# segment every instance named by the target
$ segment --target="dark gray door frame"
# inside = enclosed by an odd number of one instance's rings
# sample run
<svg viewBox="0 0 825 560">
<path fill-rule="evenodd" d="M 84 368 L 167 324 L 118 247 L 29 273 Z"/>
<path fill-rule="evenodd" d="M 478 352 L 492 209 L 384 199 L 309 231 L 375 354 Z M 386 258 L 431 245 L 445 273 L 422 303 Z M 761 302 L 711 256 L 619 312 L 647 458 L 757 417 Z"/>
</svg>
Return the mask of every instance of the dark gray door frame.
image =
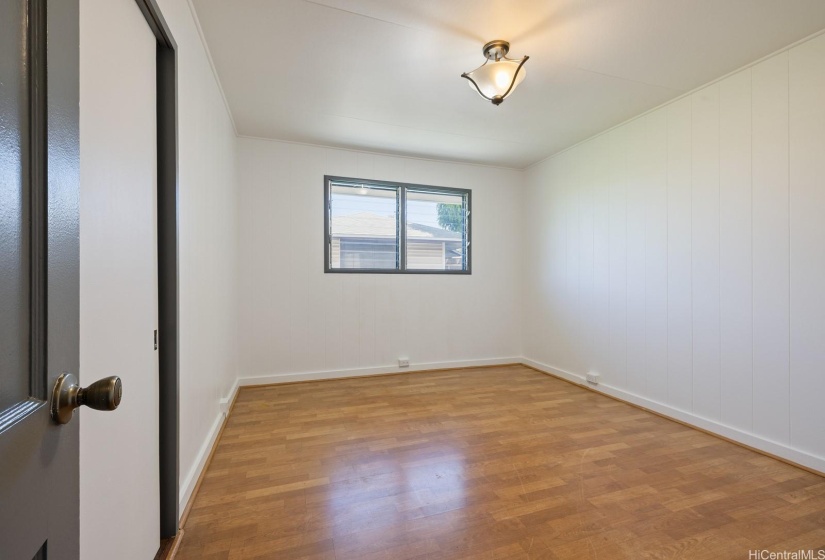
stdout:
<svg viewBox="0 0 825 560">
<path fill-rule="evenodd" d="M 157 213 L 159 330 L 158 335 L 159 367 L 159 438 L 160 505 L 160 538 L 169 538 L 177 535 L 179 516 L 179 363 L 178 184 L 177 83 L 177 46 L 156 0 L 135 0 L 157 40 L 156 59 L 157 141 Z"/>
</svg>

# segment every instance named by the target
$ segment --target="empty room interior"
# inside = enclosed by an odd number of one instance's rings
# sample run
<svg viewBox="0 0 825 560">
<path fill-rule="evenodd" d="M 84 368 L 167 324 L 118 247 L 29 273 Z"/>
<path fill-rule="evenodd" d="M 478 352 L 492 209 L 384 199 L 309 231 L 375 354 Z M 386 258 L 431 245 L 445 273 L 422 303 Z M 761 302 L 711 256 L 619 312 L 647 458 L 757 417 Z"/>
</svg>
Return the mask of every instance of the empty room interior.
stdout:
<svg viewBox="0 0 825 560">
<path fill-rule="evenodd" d="M 0 102 L 3 369 L 0 378 L 0 560 L 83 560 L 728 559 L 825 559 L 825 1 L 808 0 L 3 0 Z"/>
</svg>

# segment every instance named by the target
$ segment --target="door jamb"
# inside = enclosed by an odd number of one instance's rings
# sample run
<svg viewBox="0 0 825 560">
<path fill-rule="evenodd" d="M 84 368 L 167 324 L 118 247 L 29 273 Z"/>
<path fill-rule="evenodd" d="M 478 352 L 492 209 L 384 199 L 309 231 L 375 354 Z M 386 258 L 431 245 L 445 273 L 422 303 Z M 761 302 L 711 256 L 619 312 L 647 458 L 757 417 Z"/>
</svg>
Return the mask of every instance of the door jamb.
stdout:
<svg viewBox="0 0 825 560">
<path fill-rule="evenodd" d="M 157 232 L 158 254 L 158 302 L 159 408 L 160 539 L 177 536 L 179 517 L 179 278 L 178 259 L 179 249 L 177 94 L 177 45 L 156 0 L 135 0 L 157 41 L 156 55 L 157 151 Z"/>
</svg>

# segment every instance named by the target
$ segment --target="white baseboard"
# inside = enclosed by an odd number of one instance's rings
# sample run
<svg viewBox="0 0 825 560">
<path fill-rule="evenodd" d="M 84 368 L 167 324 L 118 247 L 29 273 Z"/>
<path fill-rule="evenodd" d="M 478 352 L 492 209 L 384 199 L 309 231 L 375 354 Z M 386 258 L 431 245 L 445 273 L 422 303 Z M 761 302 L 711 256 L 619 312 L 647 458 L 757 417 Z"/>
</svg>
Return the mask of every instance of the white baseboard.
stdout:
<svg viewBox="0 0 825 560">
<path fill-rule="evenodd" d="M 523 364 L 554 376 L 559 377 L 577 384 L 592 387 L 594 386 L 587 384 L 584 376 L 572 373 L 560 368 L 552 367 L 530 359 L 522 357 L 519 361 Z"/>
<path fill-rule="evenodd" d="M 216 442 L 217 437 L 226 418 L 226 413 L 220 413 L 215 420 L 212 425 L 205 440 L 198 451 L 195 463 L 190 469 L 180 485 L 179 494 L 179 516 L 182 516 L 191 497 L 201 473 L 206 465 L 206 462 Z"/>
<path fill-rule="evenodd" d="M 220 413 L 213 423 L 205 440 L 198 451 L 195 463 L 187 474 L 182 483 L 179 490 L 179 515 L 183 515 L 186 507 L 191 498 L 198 480 L 215 445 L 219 433 L 227 417 L 230 408 L 238 391 L 240 378 L 236 378 L 226 397 L 219 400 L 219 407 Z"/>
<path fill-rule="evenodd" d="M 220 410 L 223 415 L 227 415 L 232 404 L 235 398 L 239 388 L 240 384 L 240 378 L 236 378 L 228 394 L 228 396 L 219 400 L 219 406 Z"/>
<path fill-rule="evenodd" d="M 417 371 L 443 369 L 516 364 L 521 363 L 523 359 L 516 357 L 439 362 L 415 364 L 402 368 L 394 365 L 365 368 L 359 368 L 292 373 L 267 374 L 256 376 L 240 377 L 239 386 L 276 384 L 291 382 L 381 375 Z"/>
<path fill-rule="evenodd" d="M 586 382 L 584 376 L 551 366 L 526 358 L 520 358 L 522 363 L 546 373 L 587 387 L 593 390 L 639 406 L 673 419 L 719 435 L 747 446 L 793 462 L 815 470 L 821 473 L 825 472 L 825 458 L 741 430 L 711 419 L 705 418 L 651 399 L 602 383 L 595 385 Z"/>
</svg>

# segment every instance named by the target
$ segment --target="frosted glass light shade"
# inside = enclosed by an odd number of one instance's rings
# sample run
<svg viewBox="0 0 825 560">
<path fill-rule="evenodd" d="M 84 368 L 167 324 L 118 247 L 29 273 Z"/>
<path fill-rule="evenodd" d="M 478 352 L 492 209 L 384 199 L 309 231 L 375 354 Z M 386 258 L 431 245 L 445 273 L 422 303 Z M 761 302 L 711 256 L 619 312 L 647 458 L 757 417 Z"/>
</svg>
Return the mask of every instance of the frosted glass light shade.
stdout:
<svg viewBox="0 0 825 560">
<path fill-rule="evenodd" d="M 509 42 L 499 39 L 488 42 L 484 45 L 482 52 L 487 61 L 483 65 L 469 73 L 462 73 L 462 77 L 468 80 L 470 87 L 476 90 L 483 98 L 488 100 L 498 107 L 516 88 L 525 79 L 526 73 L 523 67 L 530 56 L 525 56 L 520 59 L 511 59 L 506 57 L 510 47 Z"/>
<path fill-rule="evenodd" d="M 527 72 L 521 65 L 521 61 L 507 59 L 496 61 L 491 61 L 465 75 L 472 79 L 468 81 L 468 85 L 486 99 L 491 100 L 498 98 L 503 99 L 509 96 L 525 78 Z"/>
</svg>

